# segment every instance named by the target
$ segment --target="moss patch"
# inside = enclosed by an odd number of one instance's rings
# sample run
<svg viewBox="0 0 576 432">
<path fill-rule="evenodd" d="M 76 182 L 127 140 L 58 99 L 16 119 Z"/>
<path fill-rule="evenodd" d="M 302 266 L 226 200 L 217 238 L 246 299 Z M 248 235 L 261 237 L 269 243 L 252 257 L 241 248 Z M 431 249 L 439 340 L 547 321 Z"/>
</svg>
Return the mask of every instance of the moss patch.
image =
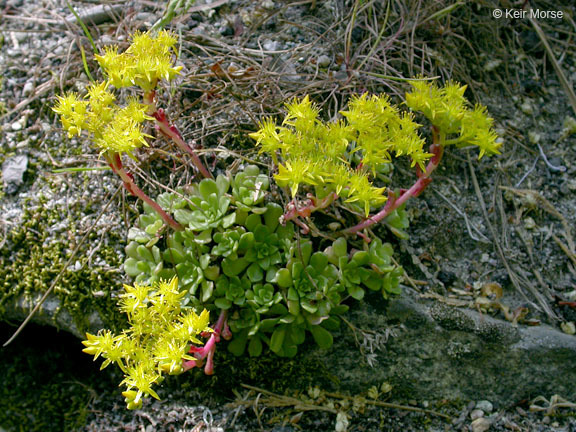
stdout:
<svg viewBox="0 0 576 432">
<path fill-rule="evenodd" d="M 21 225 L 7 233 L 5 245 L 0 252 L 0 320 L 6 318 L 6 303 L 22 296 L 28 299 L 33 299 L 46 291 L 66 263 L 84 233 L 79 231 L 80 210 L 57 205 L 49 209 L 46 205 L 47 200 L 41 199 L 34 207 L 26 205 Z M 92 232 L 54 289 L 54 294 L 59 298 L 61 306 L 69 312 L 79 330 L 86 330 L 88 311 L 97 311 L 108 326 L 114 327 L 119 318 L 111 294 L 120 287 L 118 274 L 115 270 L 121 266 L 121 258 L 114 247 L 114 243 L 122 244 L 116 234 L 104 233 L 105 239 L 101 241 L 102 233 Z"/>
</svg>

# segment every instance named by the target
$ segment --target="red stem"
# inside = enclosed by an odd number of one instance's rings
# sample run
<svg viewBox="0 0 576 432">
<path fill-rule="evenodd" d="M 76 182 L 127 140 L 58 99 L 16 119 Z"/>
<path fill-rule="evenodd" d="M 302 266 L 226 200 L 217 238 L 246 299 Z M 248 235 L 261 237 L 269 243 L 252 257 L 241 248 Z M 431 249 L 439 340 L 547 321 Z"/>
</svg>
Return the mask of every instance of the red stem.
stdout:
<svg viewBox="0 0 576 432">
<path fill-rule="evenodd" d="M 144 103 L 149 106 L 149 111 L 156 121 L 156 126 L 161 133 L 172 140 L 180 149 L 191 157 L 194 164 L 203 177 L 208 178 L 213 178 L 212 175 L 204 165 L 196 153 L 183 139 L 181 134 L 175 125 L 171 125 L 163 109 L 157 108 L 154 101 L 155 91 L 145 92 L 143 99 Z"/>
<path fill-rule="evenodd" d="M 184 228 L 167 213 L 153 200 L 135 184 L 132 175 L 127 172 L 123 167 L 119 153 L 114 152 L 112 153 L 107 153 L 106 158 L 113 171 L 122 179 L 124 187 L 133 195 L 145 202 L 149 205 L 160 215 L 164 222 L 175 230 L 180 231 Z"/>
<path fill-rule="evenodd" d="M 442 158 L 444 148 L 439 142 L 437 129 L 433 128 L 433 143 L 430 147 L 430 151 L 433 155 L 429 161 L 424 172 L 419 169 L 417 173 L 418 179 L 409 189 L 404 191 L 397 198 L 395 194 L 391 193 L 385 206 L 379 212 L 353 227 L 343 231 L 347 234 L 356 234 L 360 231 L 369 227 L 381 221 L 391 214 L 395 210 L 401 206 L 411 198 L 419 196 L 426 188 L 432 180 L 430 176 L 439 164 Z"/>
<path fill-rule="evenodd" d="M 220 336 L 227 340 L 231 338 L 231 334 L 227 324 L 227 311 L 222 309 L 220 315 L 214 327 L 209 339 L 203 347 L 190 346 L 190 353 L 192 353 L 197 360 L 192 360 L 183 362 L 184 371 L 195 367 L 199 367 L 203 364 L 202 360 L 206 359 L 206 364 L 204 368 L 204 373 L 211 376 L 214 372 L 214 368 L 213 359 L 216 347 L 216 343 L 220 342 Z"/>
</svg>

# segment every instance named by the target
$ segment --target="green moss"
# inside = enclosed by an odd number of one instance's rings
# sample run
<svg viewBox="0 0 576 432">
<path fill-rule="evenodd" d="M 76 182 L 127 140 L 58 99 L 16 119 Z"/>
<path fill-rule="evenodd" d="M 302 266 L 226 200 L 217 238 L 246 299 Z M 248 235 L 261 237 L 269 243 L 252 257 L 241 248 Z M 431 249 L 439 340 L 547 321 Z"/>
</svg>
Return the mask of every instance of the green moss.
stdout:
<svg viewBox="0 0 576 432">
<path fill-rule="evenodd" d="M 92 400 L 106 392 L 107 388 L 114 388 L 116 383 L 106 374 L 96 373 L 97 367 L 90 358 L 80 351 L 81 343 L 74 337 L 51 328 L 30 325 L 13 343 L 0 351 L 0 426 L 12 431 L 32 431 L 53 432 L 81 430 L 89 413 L 88 407 Z M 0 336 L 4 341 L 12 333 L 13 328 L 0 324 Z"/>
<path fill-rule="evenodd" d="M 80 209 L 57 206 L 51 209 L 46 208 L 46 199 L 41 199 L 34 207 L 28 202 L 23 205 L 25 209 L 20 226 L 7 233 L 6 243 L 0 252 L 0 320 L 6 315 L 5 307 L 8 302 L 22 296 L 28 299 L 33 299 L 47 290 L 69 258 L 73 250 L 83 234 L 78 231 L 77 222 L 80 218 Z M 76 255 L 71 266 L 62 276 L 53 293 L 59 298 L 62 308 L 69 312 L 78 328 L 82 331 L 87 329 L 87 317 L 92 311 L 96 310 L 108 326 L 115 327 L 119 319 L 111 293 L 120 287 L 117 272 L 106 270 L 119 268 L 121 264 L 117 251 L 110 245 L 103 245 L 95 251 L 91 251 L 99 242 L 99 234 L 91 233 Z M 61 232 L 50 234 L 55 224 L 64 222 L 66 228 Z M 99 257 L 107 264 L 107 268 L 89 265 Z M 121 240 L 109 232 L 111 243 L 121 244 Z M 66 218 L 61 217 L 68 214 Z"/>
</svg>

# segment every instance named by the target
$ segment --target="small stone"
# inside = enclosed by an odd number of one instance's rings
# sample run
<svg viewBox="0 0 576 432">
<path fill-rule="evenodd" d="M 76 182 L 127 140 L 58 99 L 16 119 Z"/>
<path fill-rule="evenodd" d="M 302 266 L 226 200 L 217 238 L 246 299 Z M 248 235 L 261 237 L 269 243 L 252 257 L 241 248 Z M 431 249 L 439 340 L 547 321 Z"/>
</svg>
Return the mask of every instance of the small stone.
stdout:
<svg viewBox="0 0 576 432">
<path fill-rule="evenodd" d="M 475 409 L 470 413 L 470 417 L 473 421 L 474 420 L 484 417 L 484 411 L 483 411 L 480 409 Z"/>
<path fill-rule="evenodd" d="M 536 224 L 533 218 L 531 217 L 526 217 L 524 221 L 524 224 L 525 228 L 531 230 L 535 228 L 536 226 Z"/>
<path fill-rule="evenodd" d="M 326 55 L 321 55 L 317 60 L 317 65 L 322 68 L 326 68 L 329 67 L 332 61 L 330 57 Z"/>
<path fill-rule="evenodd" d="M 14 131 L 20 131 L 23 127 L 22 123 L 19 121 L 18 121 L 11 124 L 11 130 Z"/>
<path fill-rule="evenodd" d="M 470 424 L 472 432 L 483 432 L 487 431 L 490 427 L 491 425 L 491 421 L 484 417 L 482 417 L 475 420 Z"/>
<path fill-rule="evenodd" d="M 487 263 L 490 259 L 490 258 L 489 254 L 485 253 L 484 252 L 481 256 L 480 261 L 482 263 Z"/>
<path fill-rule="evenodd" d="M 34 83 L 31 81 L 29 81 L 25 83 L 25 84 L 22 91 L 22 95 L 25 97 L 31 95 L 34 89 Z"/>
<path fill-rule="evenodd" d="M 481 410 L 485 412 L 486 413 L 492 413 L 493 409 L 493 405 L 490 401 L 486 400 L 481 400 L 476 403 L 476 408 Z"/>
<path fill-rule="evenodd" d="M 17 189 L 23 182 L 23 177 L 28 165 L 28 157 L 25 155 L 18 155 L 6 159 L 2 165 L 2 174 L 5 192 L 9 194 L 15 193 Z"/>
<path fill-rule="evenodd" d="M 502 60 L 498 59 L 488 61 L 484 66 L 484 70 L 487 72 L 490 72 L 496 69 L 501 63 L 502 65 Z"/>
<path fill-rule="evenodd" d="M 265 40 L 262 45 L 265 51 L 277 51 L 279 48 L 279 42 L 270 40 Z"/>
<path fill-rule="evenodd" d="M 530 101 L 530 100 L 527 99 L 523 101 L 523 102 L 520 106 L 520 108 L 523 113 L 527 115 L 531 115 L 534 114 L 534 109 L 533 105 Z"/>
<path fill-rule="evenodd" d="M 275 7 L 274 1 L 270 0 L 264 0 L 261 4 L 262 8 L 263 8 L 267 10 L 273 10 Z"/>
<path fill-rule="evenodd" d="M 576 334 L 576 326 L 574 322 L 562 322 L 560 325 L 561 328 L 563 332 L 567 334 L 572 335 Z"/>
<path fill-rule="evenodd" d="M 537 132 L 534 131 L 530 131 L 528 134 L 528 138 L 531 144 L 537 145 L 536 144 L 540 143 L 541 139 L 541 134 Z"/>
</svg>

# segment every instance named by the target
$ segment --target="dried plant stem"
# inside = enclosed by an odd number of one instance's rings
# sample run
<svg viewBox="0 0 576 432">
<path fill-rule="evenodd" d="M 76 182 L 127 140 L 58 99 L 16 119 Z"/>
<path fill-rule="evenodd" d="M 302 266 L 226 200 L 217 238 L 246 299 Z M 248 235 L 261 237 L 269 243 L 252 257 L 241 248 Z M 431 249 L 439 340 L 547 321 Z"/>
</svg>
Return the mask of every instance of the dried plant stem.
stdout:
<svg viewBox="0 0 576 432">
<path fill-rule="evenodd" d="M 159 214 L 166 224 L 175 230 L 180 231 L 184 228 L 167 213 L 152 199 L 136 185 L 131 174 L 128 173 L 124 168 L 119 154 L 114 152 L 115 153 L 107 153 L 106 158 L 111 168 L 121 179 L 126 190 L 149 205 Z"/>
</svg>

